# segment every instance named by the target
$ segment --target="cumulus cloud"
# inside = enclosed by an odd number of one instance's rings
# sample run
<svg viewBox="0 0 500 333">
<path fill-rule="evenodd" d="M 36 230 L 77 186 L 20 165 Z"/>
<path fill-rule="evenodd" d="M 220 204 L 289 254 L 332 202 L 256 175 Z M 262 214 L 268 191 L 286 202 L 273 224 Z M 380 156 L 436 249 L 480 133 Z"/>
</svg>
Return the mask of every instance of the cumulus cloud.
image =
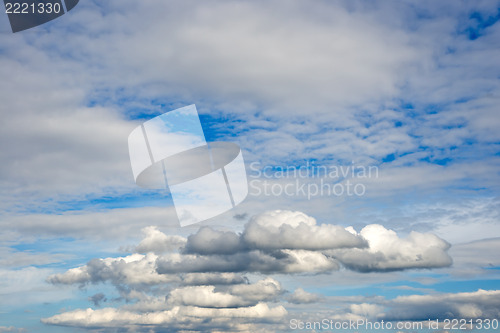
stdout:
<svg viewBox="0 0 500 333">
<path fill-rule="evenodd" d="M 91 309 L 70 311 L 47 318 L 42 319 L 42 323 L 57 325 L 91 328 L 116 327 L 129 327 L 138 325 L 159 326 L 169 325 L 169 329 L 173 331 L 192 330 L 200 331 L 207 330 L 225 330 L 232 331 L 249 330 L 260 322 L 279 322 L 287 313 L 284 307 L 278 306 L 271 308 L 265 304 L 261 303 L 251 307 L 229 308 L 219 309 L 215 308 L 185 307 L 175 307 L 170 310 L 145 313 L 141 313 L 111 308 L 107 308 L 96 310 Z"/>
<path fill-rule="evenodd" d="M 446 267 L 452 265 L 452 259 L 446 252 L 450 248 L 450 244 L 435 235 L 428 233 L 411 232 L 409 236 L 405 238 L 399 238 L 396 232 L 387 229 L 380 225 L 369 225 L 362 229 L 359 235 L 366 239 L 369 245 L 366 249 L 337 250 L 332 252 L 335 257 L 339 260 L 347 267 L 351 269 L 363 272 L 376 271 L 385 271 L 398 270 L 410 268 L 425 268 Z"/>
<path fill-rule="evenodd" d="M 183 237 L 175 235 L 171 236 L 166 235 L 157 229 L 157 227 L 151 226 L 143 229 L 143 233 L 145 237 L 137 246 L 135 249 L 138 253 L 145 253 L 152 252 L 158 254 L 169 252 L 177 249 L 182 246 L 186 243 L 186 239 Z"/>
<path fill-rule="evenodd" d="M 49 276 L 47 281 L 54 284 L 77 284 L 84 285 L 88 283 L 95 283 L 109 281 L 116 285 L 125 284 L 136 285 L 141 284 L 152 285 L 175 281 L 179 278 L 163 274 L 159 275 L 156 271 L 156 261 L 158 256 L 152 253 L 145 254 L 147 255 L 138 254 L 134 254 L 125 257 L 98 259 L 93 259 L 83 266 L 71 269 L 61 274 L 57 274 Z"/>
<path fill-rule="evenodd" d="M 327 224 L 317 225 L 315 219 L 300 212 L 284 211 L 272 211 L 255 216 L 247 225 L 242 236 L 243 240 L 252 248 L 265 249 L 291 249 L 314 250 L 322 250 L 340 248 L 354 248 L 367 246 L 364 239 L 353 234 L 340 226 Z"/>
<path fill-rule="evenodd" d="M 319 294 L 310 293 L 301 288 L 297 288 L 287 299 L 288 302 L 296 304 L 304 304 L 315 303 L 321 300 L 323 296 L 317 295 Z"/>
<path fill-rule="evenodd" d="M 271 278 L 267 278 L 254 284 L 237 284 L 230 287 L 225 291 L 217 291 L 215 286 L 195 286 L 179 288 L 172 291 L 168 298 L 168 303 L 188 306 L 210 307 L 219 308 L 229 308 L 247 306 L 254 306 L 261 302 L 275 300 L 283 291 L 279 282 Z"/>
<path fill-rule="evenodd" d="M 378 225 L 368 225 L 358 233 L 352 228 L 317 223 L 315 219 L 301 212 L 285 211 L 271 211 L 252 217 L 241 233 L 217 230 L 209 227 L 202 227 L 196 233 L 185 238 L 178 236 L 166 235 L 153 226 L 143 229 L 145 237 L 134 249 L 141 252 L 115 258 L 93 259 L 83 266 L 71 269 L 66 272 L 49 276 L 48 281 L 53 284 L 74 284 L 82 286 L 91 283 L 108 282 L 116 286 L 124 300 L 130 303 L 118 308 L 89 309 L 66 312 L 43 320 L 49 324 L 95 328 L 102 327 L 134 327 L 138 325 L 151 326 L 168 324 L 174 330 L 191 329 L 195 324 L 227 331 L 241 329 L 256 330 L 255 325 L 265 322 L 277 322 L 288 313 L 281 305 L 272 307 L 267 304 L 286 299 L 289 303 L 302 304 L 324 301 L 321 297 L 298 288 L 292 295 L 284 296 L 287 292 L 276 279 L 268 277 L 253 283 L 243 274 L 266 274 L 329 273 L 342 267 L 361 272 L 400 270 L 416 268 L 429 268 L 449 265 L 451 261 L 446 252 L 450 245 L 433 234 L 411 233 L 407 238 L 401 238 L 393 231 Z M 365 302 L 350 307 L 341 316 L 348 315 L 352 317 L 376 316 L 382 305 Z M 89 299 L 97 306 L 106 300 L 104 294 L 96 294 Z M 229 318 L 238 318 L 238 328 Z"/>
<path fill-rule="evenodd" d="M 363 272 L 401 270 L 407 269 L 445 267 L 451 265 L 451 259 L 447 253 L 449 244 L 435 235 L 413 232 L 407 238 L 401 238 L 393 231 L 378 225 L 368 225 L 358 233 L 352 227 L 346 228 L 327 224 L 317 225 L 314 219 L 300 212 L 284 211 L 265 212 L 253 218 L 246 225 L 241 235 L 231 231 L 219 231 L 205 226 L 195 234 L 188 237 L 186 242 L 182 237 L 168 236 L 151 227 L 144 230 L 146 237 L 137 248 L 144 250 L 164 252 L 177 246 L 177 252 L 137 254 L 117 258 L 93 259 L 86 265 L 49 277 L 49 282 L 66 284 L 96 282 L 109 280 L 116 284 L 125 283 L 157 284 L 177 280 L 178 274 L 235 273 L 255 272 L 260 273 L 317 273 L 333 271 L 343 267 Z M 189 284 L 189 279 L 202 279 L 210 276 L 185 276 Z M 224 280 L 228 277 L 218 276 L 211 277 Z"/>
<path fill-rule="evenodd" d="M 399 270 L 417 268 L 445 267 L 451 265 L 451 259 L 447 253 L 450 246 L 447 242 L 432 234 L 413 232 L 406 238 L 400 238 L 395 232 L 380 225 L 368 225 L 358 233 L 351 227 L 346 228 L 336 225 L 324 224 L 318 225 L 315 219 L 299 212 L 277 210 L 254 216 L 245 226 L 244 230 L 240 235 L 230 231 L 220 231 L 207 227 L 201 228 L 196 234 L 189 236 L 184 251 L 186 261 L 177 261 L 163 257 L 158 260 L 158 273 L 169 273 L 193 271 L 238 271 L 283 272 L 287 273 L 300 272 L 323 272 L 337 269 L 341 266 L 362 272 Z"/>
</svg>

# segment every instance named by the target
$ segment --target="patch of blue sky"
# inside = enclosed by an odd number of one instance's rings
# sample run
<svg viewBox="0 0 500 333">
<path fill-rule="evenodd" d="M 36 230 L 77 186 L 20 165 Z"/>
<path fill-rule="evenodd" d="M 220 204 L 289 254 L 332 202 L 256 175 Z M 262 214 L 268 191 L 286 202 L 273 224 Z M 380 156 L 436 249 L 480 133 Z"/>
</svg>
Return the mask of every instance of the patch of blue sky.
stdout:
<svg viewBox="0 0 500 333">
<path fill-rule="evenodd" d="M 487 33 L 487 29 L 497 23 L 500 19 L 500 8 L 498 8 L 496 13 L 487 13 L 474 12 L 470 14 L 467 26 L 459 31 L 460 34 L 465 34 L 469 40 L 475 40 L 479 38 Z"/>
<path fill-rule="evenodd" d="M 479 289 L 490 290 L 496 290 L 500 289 L 500 280 L 496 279 L 480 280 L 452 280 L 441 276 L 434 284 L 421 283 L 414 281 L 408 280 L 357 287 L 356 286 L 350 287 L 340 286 L 312 289 L 309 288 L 307 291 L 321 293 L 326 296 L 354 296 L 358 295 L 371 296 L 373 295 L 382 296 L 389 300 L 399 296 L 412 295 L 425 295 L 433 292 L 440 293 L 450 293 L 473 292 Z M 437 273 L 435 276 L 439 276 Z"/>
<path fill-rule="evenodd" d="M 72 255 L 63 259 L 66 265 L 70 262 L 75 261 L 79 264 L 96 257 L 101 257 L 116 256 L 116 252 L 112 252 L 108 251 L 103 248 L 97 248 L 90 244 L 86 241 L 82 241 L 71 237 L 45 238 L 40 237 L 34 241 L 15 244 L 10 246 L 13 250 L 36 253 L 54 254 L 65 253 L 71 253 Z"/>
<path fill-rule="evenodd" d="M 401 282 L 389 283 L 384 283 L 365 286 L 332 286 L 320 288 L 307 288 L 308 292 L 317 293 L 327 296 L 359 296 L 361 295 L 366 297 L 377 296 L 382 296 L 387 299 L 393 299 L 399 296 L 419 294 L 425 294 L 430 291 L 425 289 L 429 289 L 429 286 L 420 285 L 420 284 L 408 281 L 399 281 Z"/>
<path fill-rule="evenodd" d="M 17 244 L 10 246 L 12 248 L 18 251 L 33 251 L 42 252 L 53 251 L 56 246 L 60 246 L 60 243 L 72 243 L 77 240 L 71 237 L 61 237 L 56 239 L 50 239 L 46 240 L 38 239 L 33 242 L 25 242 Z"/>
<path fill-rule="evenodd" d="M 86 195 L 84 199 L 76 199 L 61 201 L 53 201 L 49 203 L 35 207 L 28 207 L 21 213 L 33 213 L 56 214 L 60 214 L 64 212 L 87 211 L 97 211 L 122 208 L 158 207 L 165 207 L 173 205 L 173 201 L 169 192 L 165 190 L 157 190 L 140 189 L 126 194 L 98 196 Z"/>
<path fill-rule="evenodd" d="M 494 266 L 490 267 L 486 267 L 483 269 L 490 270 L 500 270 L 500 266 Z"/>
<path fill-rule="evenodd" d="M 479 289 L 488 290 L 500 290 L 500 279 L 483 279 L 477 280 L 471 279 L 469 280 L 450 280 L 442 281 L 432 285 L 432 288 L 438 292 L 448 293 L 469 292 L 473 292 Z"/>
<path fill-rule="evenodd" d="M 230 140 L 238 137 L 239 134 L 241 134 L 241 125 L 243 121 L 231 116 L 225 116 L 202 113 L 198 109 L 201 123 L 202 127 L 204 131 L 206 140 L 209 142 Z"/>
</svg>

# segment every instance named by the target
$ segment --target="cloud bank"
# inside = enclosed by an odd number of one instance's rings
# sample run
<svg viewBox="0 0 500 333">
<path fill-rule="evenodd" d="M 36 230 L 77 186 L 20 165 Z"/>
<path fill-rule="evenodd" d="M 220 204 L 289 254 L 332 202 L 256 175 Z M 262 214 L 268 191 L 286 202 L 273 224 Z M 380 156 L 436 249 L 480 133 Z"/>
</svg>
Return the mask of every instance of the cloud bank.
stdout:
<svg viewBox="0 0 500 333">
<path fill-rule="evenodd" d="M 173 330 L 206 329 L 233 331 L 259 329 L 260 325 L 272 323 L 279 326 L 288 313 L 284 306 L 271 304 L 282 300 L 294 304 L 304 304 L 324 301 L 319 295 L 309 293 L 300 288 L 289 294 L 275 278 L 269 276 L 252 283 L 246 276 L 332 273 L 342 268 L 362 272 L 385 271 L 445 267 L 452 263 L 447 253 L 450 244 L 432 234 L 413 232 L 406 238 L 399 237 L 395 232 L 380 225 L 368 225 L 358 233 L 352 228 L 326 224 L 318 224 L 315 219 L 301 212 L 275 210 L 263 213 L 251 218 L 240 233 L 203 227 L 187 238 L 175 235 L 166 235 L 154 227 L 148 227 L 143 230 L 145 237 L 134 249 L 137 253 L 115 258 L 93 259 L 85 265 L 48 277 L 48 282 L 58 285 L 77 285 L 81 286 L 108 282 L 115 286 L 129 303 L 119 308 L 81 309 L 62 313 L 42 320 L 47 324 L 93 328 L 130 327 L 155 327 L 168 324 Z M 103 293 L 92 296 L 90 300 L 97 306 L 107 299 Z"/>
</svg>

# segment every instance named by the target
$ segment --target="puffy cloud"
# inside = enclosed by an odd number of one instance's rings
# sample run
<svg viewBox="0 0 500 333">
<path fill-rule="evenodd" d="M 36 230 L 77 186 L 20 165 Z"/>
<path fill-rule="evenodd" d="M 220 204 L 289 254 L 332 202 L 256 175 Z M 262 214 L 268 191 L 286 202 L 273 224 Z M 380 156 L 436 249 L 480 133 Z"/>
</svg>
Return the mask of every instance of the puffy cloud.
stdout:
<svg viewBox="0 0 500 333">
<path fill-rule="evenodd" d="M 380 225 L 368 225 L 359 233 L 368 243 L 367 249 L 353 249 L 332 251 L 333 255 L 348 268 L 362 272 L 377 271 L 386 271 L 407 269 L 414 268 L 426 268 L 445 267 L 451 265 L 452 261 L 451 257 L 447 254 L 450 244 L 435 235 L 428 233 L 411 232 L 409 236 L 405 238 L 399 238 L 395 232 L 387 229 Z"/>
<path fill-rule="evenodd" d="M 252 217 L 240 235 L 230 231 L 218 231 L 208 227 L 201 228 L 197 233 L 189 237 L 184 251 L 187 255 L 183 261 L 174 260 L 163 257 L 159 259 L 158 268 L 160 273 L 169 273 L 193 271 L 234 271 L 283 272 L 287 273 L 300 272 L 324 272 L 338 269 L 341 265 L 354 270 L 366 272 L 373 271 L 385 271 L 421 268 L 445 267 L 451 265 L 451 259 L 447 253 L 450 246 L 447 242 L 432 234 L 413 232 L 406 238 L 400 238 L 395 232 L 380 225 L 368 225 L 358 233 L 352 227 L 344 228 L 340 226 L 327 224 L 317 225 L 316 220 L 300 212 L 275 210 Z"/>
<path fill-rule="evenodd" d="M 245 242 L 252 248 L 265 249 L 291 249 L 314 250 L 322 250 L 338 248 L 347 248 L 362 247 L 366 246 L 366 242 L 360 237 L 351 233 L 341 226 L 327 224 L 317 225 L 315 219 L 300 212 L 284 211 L 277 210 L 261 214 L 256 216 L 247 224 L 242 237 Z"/>
<path fill-rule="evenodd" d="M 219 308 L 238 307 L 254 305 L 257 304 L 238 296 L 227 293 L 214 291 L 216 286 L 192 286 L 173 290 L 168 298 L 169 303 L 189 306 L 210 307 Z"/>
<path fill-rule="evenodd" d="M 88 283 L 95 283 L 109 281 L 116 285 L 125 284 L 129 284 L 133 285 L 142 284 L 151 285 L 175 281 L 179 278 L 163 274 L 159 275 L 156 271 L 156 261 L 158 256 L 152 253 L 145 254 L 147 255 L 138 254 L 134 254 L 125 257 L 98 259 L 93 259 L 84 266 L 71 269 L 61 274 L 57 274 L 49 276 L 47 281 L 54 284 L 77 284 L 84 285 Z"/>
<path fill-rule="evenodd" d="M 235 308 L 204 308 L 188 306 L 184 307 L 175 307 L 170 310 L 142 313 L 113 308 L 77 310 L 67 312 L 42 319 L 43 323 L 47 324 L 91 328 L 122 328 L 138 326 L 135 330 L 140 330 L 140 326 L 160 326 L 169 325 L 169 329 L 173 331 L 192 330 L 198 331 L 215 330 L 239 331 L 243 328 L 249 330 L 260 322 L 280 322 L 287 313 L 284 307 L 278 306 L 271 308 L 262 302 L 254 306 Z M 151 329 L 146 327 L 147 331 Z"/>
<path fill-rule="evenodd" d="M 229 290 L 231 294 L 236 295 L 255 301 L 267 301 L 272 300 L 279 296 L 283 291 L 279 282 L 269 277 L 254 284 L 242 284 L 231 286 Z"/>
<path fill-rule="evenodd" d="M 216 254 L 232 254 L 245 249 L 245 247 L 242 243 L 239 236 L 235 233 L 230 231 L 218 231 L 208 227 L 202 227 L 196 234 L 189 236 L 186 246 L 185 251 L 187 253 Z"/>
<path fill-rule="evenodd" d="M 449 265 L 450 260 L 446 252 L 450 245 L 435 235 L 412 232 L 407 238 L 401 238 L 393 231 L 378 225 L 368 225 L 358 233 L 351 227 L 345 228 L 333 225 L 317 224 L 315 219 L 301 212 L 283 211 L 265 212 L 250 219 L 241 233 L 204 227 L 186 238 L 164 234 L 154 227 L 143 229 L 145 237 L 135 249 L 146 254 L 136 253 L 122 257 L 91 260 L 85 265 L 49 277 L 48 281 L 54 284 L 73 284 L 84 285 L 89 283 L 108 282 L 116 286 L 122 298 L 129 303 L 119 308 L 77 310 L 59 314 L 43 320 L 48 324 L 95 328 L 127 327 L 135 331 L 140 324 L 145 329 L 167 324 L 174 330 L 219 330 L 223 331 L 244 330 L 253 331 L 262 329 L 256 326 L 267 322 L 278 323 L 288 312 L 281 306 L 271 307 L 266 303 L 279 301 L 283 298 L 294 304 L 312 303 L 325 300 L 319 296 L 297 288 L 289 297 L 283 296 L 285 291 L 279 282 L 269 276 L 252 284 L 242 273 L 272 274 L 327 273 L 343 267 L 362 272 L 399 270 L 415 268 L 429 268 Z M 378 318 L 388 304 L 361 302 L 346 308 L 331 318 Z M 96 294 L 90 299 L 97 306 L 105 299 L 103 294 Z M 474 310 L 470 306 L 462 309 L 462 313 Z M 230 318 L 239 318 L 234 323 Z"/>
<path fill-rule="evenodd" d="M 197 255 L 187 254 L 165 255 L 158 258 L 157 263 L 157 272 L 160 274 L 171 274 L 199 272 L 249 272 L 272 273 L 290 273 L 313 272 L 326 272 L 332 270 L 338 269 L 338 265 L 335 260 L 319 252 L 300 250 L 284 250 L 280 251 L 266 252 L 255 250 L 237 253 L 230 255 Z"/>
<path fill-rule="evenodd" d="M 256 305 L 261 302 L 266 301 L 275 300 L 283 291 L 279 282 L 271 278 L 266 278 L 265 280 L 261 280 L 254 284 L 239 284 L 231 286 L 225 291 L 216 291 L 214 286 L 195 286 L 180 288 L 171 291 L 168 300 L 169 303 L 177 305 L 220 308 L 252 306 Z"/>
<path fill-rule="evenodd" d="M 324 224 L 318 226 L 315 219 L 299 212 L 277 210 L 268 212 L 255 216 L 246 224 L 244 232 L 240 235 L 230 231 L 221 231 L 215 230 L 210 227 L 203 227 L 196 234 L 189 236 L 184 253 L 211 254 L 231 254 L 242 251 L 248 251 L 254 249 L 268 251 L 283 249 L 319 250 L 349 247 L 364 247 L 366 243 L 363 238 L 353 234 L 340 226 Z"/>
<path fill-rule="evenodd" d="M 449 244 L 435 235 L 413 232 L 406 238 L 401 238 L 393 231 L 378 225 L 368 225 L 358 234 L 352 227 L 346 228 L 330 225 L 317 225 L 314 219 L 300 212 L 282 211 L 262 213 L 250 220 L 241 234 L 204 227 L 195 234 L 188 237 L 184 247 L 178 252 L 164 253 L 160 255 L 151 252 L 116 258 L 94 259 L 84 266 L 68 270 L 67 272 L 49 277 L 49 282 L 68 284 L 76 283 L 81 284 L 110 280 L 114 283 L 155 284 L 179 280 L 178 274 L 198 273 L 198 275 L 184 275 L 188 285 L 190 279 L 216 278 L 230 282 L 234 277 L 218 275 L 199 275 L 210 273 L 241 273 L 245 272 L 270 273 L 318 273 L 338 270 L 341 266 L 362 272 L 399 270 L 421 268 L 445 267 L 451 265 L 451 259 L 447 253 Z M 137 248 L 163 252 L 183 243 L 185 238 L 165 235 L 155 228 L 145 228 L 146 237 Z M 274 237 L 265 236 L 266 231 Z"/>
<path fill-rule="evenodd" d="M 303 289 L 301 288 L 297 288 L 287 299 L 288 302 L 296 304 L 302 304 L 315 303 L 321 300 L 322 298 L 323 297 L 317 294 L 307 292 Z"/>
<path fill-rule="evenodd" d="M 145 253 L 152 252 L 158 254 L 170 252 L 179 248 L 186 243 L 186 239 L 183 237 L 175 235 L 171 236 L 166 235 L 160 231 L 154 226 L 149 226 L 142 230 L 146 237 L 139 243 L 135 249 L 139 253 Z"/>
</svg>

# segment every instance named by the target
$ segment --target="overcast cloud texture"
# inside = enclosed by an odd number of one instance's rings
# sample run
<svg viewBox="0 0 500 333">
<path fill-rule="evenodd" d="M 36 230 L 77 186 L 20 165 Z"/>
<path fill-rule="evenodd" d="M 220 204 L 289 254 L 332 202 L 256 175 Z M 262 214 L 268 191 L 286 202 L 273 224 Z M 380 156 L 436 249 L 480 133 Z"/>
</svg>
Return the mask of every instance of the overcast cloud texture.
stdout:
<svg viewBox="0 0 500 333">
<path fill-rule="evenodd" d="M 0 332 L 290 332 L 290 320 L 374 320 L 420 322 L 438 319 L 500 319 L 500 131 L 500 1 L 334 1 L 312 0 L 232 1 L 82 0 L 70 13 L 41 26 L 13 35 L 5 14 L 0 14 L 0 212 Z M 233 141 L 241 146 L 251 187 L 248 198 L 233 210 L 199 224 L 180 228 L 170 196 L 162 192 L 138 188 L 134 182 L 127 149 L 127 135 L 143 122 L 165 112 L 191 104 L 197 106 L 207 141 Z M 284 177 L 274 171 L 311 165 L 376 167 L 377 172 L 366 178 L 347 173 L 340 178 Z M 363 186 L 363 195 L 264 193 L 265 188 L 319 184 L 323 180 Z"/>
</svg>

